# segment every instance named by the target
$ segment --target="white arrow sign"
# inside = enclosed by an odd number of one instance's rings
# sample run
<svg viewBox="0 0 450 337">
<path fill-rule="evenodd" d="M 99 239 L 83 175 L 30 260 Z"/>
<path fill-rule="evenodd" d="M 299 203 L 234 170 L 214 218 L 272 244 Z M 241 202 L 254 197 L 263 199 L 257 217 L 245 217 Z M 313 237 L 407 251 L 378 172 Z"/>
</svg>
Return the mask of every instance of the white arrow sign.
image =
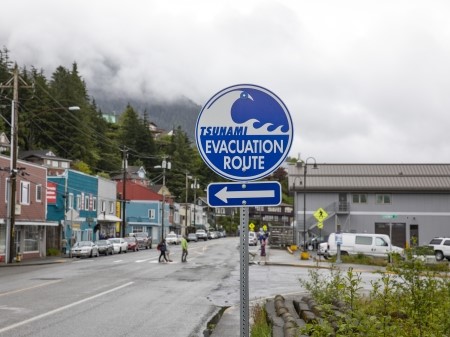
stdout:
<svg viewBox="0 0 450 337">
<path fill-rule="evenodd" d="M 228 191 L 227 188 L 229 187 L 225 187 L 214 195 L 224 203 L 228 203 L 228 199 L 237 198 L 272 198 L 275 196 L 275 192 L 272 190 L 249 191 Z"/>
</svg>

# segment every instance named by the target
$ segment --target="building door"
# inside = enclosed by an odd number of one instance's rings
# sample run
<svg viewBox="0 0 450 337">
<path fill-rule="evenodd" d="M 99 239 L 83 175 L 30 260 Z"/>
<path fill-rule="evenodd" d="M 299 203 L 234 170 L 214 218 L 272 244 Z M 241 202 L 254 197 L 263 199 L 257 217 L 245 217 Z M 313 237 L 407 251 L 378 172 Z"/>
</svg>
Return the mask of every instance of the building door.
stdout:
<svg viewBox="0 0 450 337">
<path fill-rule="evenodd" d="M 406 241 L 406 223 L 375 223 L 375 234 L 385 234 L 391 237 L 391 241 L 392 245 L 400 247 L 405 247 Z"/>
<path fill-rule="evenodd" d="M 410 247 L 417 247 L 419 244 L 419 228 L 418 224 L 411 224 L 410 227 Z"/>
</svg>

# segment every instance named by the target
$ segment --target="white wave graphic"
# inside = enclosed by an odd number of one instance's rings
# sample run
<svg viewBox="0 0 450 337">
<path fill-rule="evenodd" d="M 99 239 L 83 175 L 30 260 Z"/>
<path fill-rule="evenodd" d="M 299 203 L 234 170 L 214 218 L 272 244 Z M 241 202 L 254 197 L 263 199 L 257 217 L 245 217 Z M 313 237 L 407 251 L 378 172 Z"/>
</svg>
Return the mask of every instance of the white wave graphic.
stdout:
<svg viewBox="0 0 450 337">
<path fill-rule="evenodd" d="M 247 127 L 247 135 L 264 135 L 268 134 L 273 135 L 286 135 L 290 131 L 286 132 L 281 131 L 282 125 L 278 126 L 275 130 L 271 131 L 267 129 L 273 125 L 273 123 L 267 123 L 260 127 L 261 128 L 256 128 L 252 125 L 256 122 L 260 122 L 256 119 L 251 119 L 244 123 L 240 124 L 235 124 L 238 126 L 242 126 Z"/>
</svg>

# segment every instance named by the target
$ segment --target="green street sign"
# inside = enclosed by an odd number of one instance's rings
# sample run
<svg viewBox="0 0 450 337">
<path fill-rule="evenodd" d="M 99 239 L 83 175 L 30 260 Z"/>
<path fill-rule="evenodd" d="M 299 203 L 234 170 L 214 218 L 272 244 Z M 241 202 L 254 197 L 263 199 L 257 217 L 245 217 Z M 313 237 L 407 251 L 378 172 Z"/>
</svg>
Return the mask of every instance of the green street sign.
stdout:
<svg viewBox="0 0 450 337">
<path fill-rule="evenodd" d="M 396 219 L 397 217 L 397 215 L 395 214 L 391 214 L 393 215 L 383 215 L 382 218 L 385 219 Z"/>
</svg>

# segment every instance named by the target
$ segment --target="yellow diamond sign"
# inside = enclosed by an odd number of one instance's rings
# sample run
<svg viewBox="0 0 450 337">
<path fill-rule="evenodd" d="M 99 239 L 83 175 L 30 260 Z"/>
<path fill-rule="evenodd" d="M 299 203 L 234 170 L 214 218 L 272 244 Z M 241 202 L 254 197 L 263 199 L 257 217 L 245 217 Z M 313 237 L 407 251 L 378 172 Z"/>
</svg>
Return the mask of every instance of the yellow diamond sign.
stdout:
<svg viewBox="0 0 450 337">
<path fill-rule="evenodd" d="M 328 213 L 322 208 L 320 208 L 314 213 L 314 217 L 319 221 L 317 222 L 322 222 L 328 217 Z"/>
</svg>

